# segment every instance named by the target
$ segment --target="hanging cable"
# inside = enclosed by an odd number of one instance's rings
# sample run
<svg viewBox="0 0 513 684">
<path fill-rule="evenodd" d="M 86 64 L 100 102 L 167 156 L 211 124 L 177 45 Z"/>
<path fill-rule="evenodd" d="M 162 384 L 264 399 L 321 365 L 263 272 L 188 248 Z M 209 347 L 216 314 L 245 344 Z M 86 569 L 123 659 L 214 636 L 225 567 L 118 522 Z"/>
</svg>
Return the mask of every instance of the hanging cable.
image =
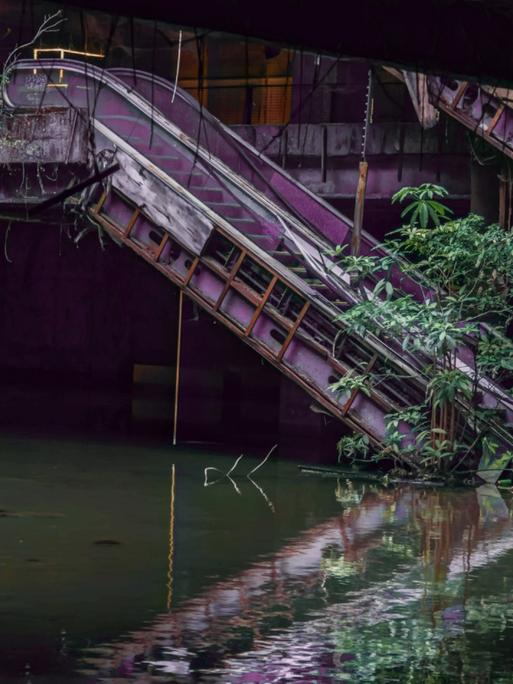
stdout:
<svg viewBox="0 0 513 684">
<path fill-rule="evenodd" d="M 179 34 L 178 47 L 178 51 L 175 78 L 173 92 L 171 100 L 172 104 L 175 99 L 179 76 L 181 58 L 182 42 L 182 31 L 180 28 Z"/>
</svg>

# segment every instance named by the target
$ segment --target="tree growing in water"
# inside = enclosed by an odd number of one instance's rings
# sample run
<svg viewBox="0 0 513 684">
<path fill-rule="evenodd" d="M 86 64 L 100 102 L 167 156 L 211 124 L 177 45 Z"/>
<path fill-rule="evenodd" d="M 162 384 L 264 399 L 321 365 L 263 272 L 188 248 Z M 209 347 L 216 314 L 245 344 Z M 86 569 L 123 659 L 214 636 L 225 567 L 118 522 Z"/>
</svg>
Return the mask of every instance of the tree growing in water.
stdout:
<svg viewBox="0 0 513 684">
<path fill-rule="evenodd" d="M 344 437 L 338 444 L 339 458 L 368 461 L 390 458 L 399 466 L 422 475 L 442 474 L 446 477 L 491 458 L 498 447 L 491 429 L 502 418 L 498 410 L 481 407 L 480 377 L 488 376 L 504 388 L 513 385 L 513 345 L 506 335 L 513 318 L 513 234 L 496 225 L 486 225 L 482 218 L 474 214 L 461 218 L 452 218 L 452 212 L 442 203 L 448 192 L 440 186 L 424 184 L 418 187 L 405 187 L 393 196 L 392 202 L 405 205 L 401 215 L 405 223 L 384 243 L 390 252 L 386 257 L 370 256 L 344 256 L 344 248 L 338 247 L 330 253 L 342 268 L 373 278 L 375 285 L 371 292 L 362 289 L 363 300 L 336 318 L 351 330 L 361 334 L 370 331 L 379 336 L 401 339 L 404 352 L 412 352 L 424 359 L 422 373 L 426 379 L 424 400 L 419 404 L 386 416 L 387 440 L 384 448 L 376 454 L 364 436 Z M 345 376 L 331 386 L 333 392 L 342 393 L 356 389 L 368 392 L 376 380 L 367 375 Z M 416 298 L 396 286 L 403 276 L 415 279 L 422 289 L 422 296 Z M 464 372 L 458 351 L 465 347 L 471 351 L 473 368 Z M 505 451 L 493 467 L 501 470 L 513 455 Z M 405 440 L 402 423 L 409 425 L 415 436 L 413 440 Z"/>
</svg>

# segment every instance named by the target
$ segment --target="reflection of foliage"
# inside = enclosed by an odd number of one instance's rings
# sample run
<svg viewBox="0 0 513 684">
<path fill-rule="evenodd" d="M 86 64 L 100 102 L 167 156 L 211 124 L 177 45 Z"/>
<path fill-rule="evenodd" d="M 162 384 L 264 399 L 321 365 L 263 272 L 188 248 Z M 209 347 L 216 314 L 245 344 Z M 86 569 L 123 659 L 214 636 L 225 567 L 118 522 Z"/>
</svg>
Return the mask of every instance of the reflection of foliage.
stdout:
<svg viewBox="0 0 513 684">
<path fill-rule="evenodd" d="M 385 682 L 390 681 L 413 682 L 429 681 L 422 677 L 421 672 L 425 663 L 438 660 L 440 653 L 436 631 L 423 624 L 422 620 L 399 620 L 395 619 L 340 632 L 338 636 L 337 652 L 354 654 L 354 659 L 345 664 L 345 668 L 350 672 L 354 682 Z M 400 678 L 396 675 L 401 672 Z"/>
<path fill-rule="evenodd" d="M 405 558 L 411 559 L 415 557 L 415 553 L 411 547 L 411 544 L 405 543 L 399 543 L 395 541 L 391 535 L 385 534 L 382 538 L 381 548 L 387 551 L 401 556 Z"/>
<path fill-rule="evenodd" d="M 349 507 L 359 505 L 367 491 L 365 486 L 356 487 L 351 480 L 346 479 L 343 485 L 339 479 L 337 479 L 337 485 L 335 491 L 335 498 L 340 505 Z"/>
<path fill-rule="evenodd" d="M 447 571 L 452 554 L 445 555 L 446 572 L 439 573 L 435 561 L 456 530 L 465 535 L 469 519 L 465 513 L 465 526 L 457 526 L 454 495 L 439 491 L 417 493 L 415 497 L 415 525 L 408 528 L 389 526 L 382 531 L 378 544 L 361 554 L 350 548 L 343 551 L 334 546 L 326 550 L 322 565 L 330 596 L 337 595 L 337 581 L 341 587 L 344 604 L 337 614 L 336 632 L 329 637 L 334 638 L 336 671 L 333 680 L 380 684 L 399 682 L 442 684 L 453 681 L 489 684 L 512 682 L 508 673 L 508 659 L 502 664 L 501 649 L 492 645 L 501 639 L 506 644 L 513 625 L 513 602 L 509 597 L 509 582 L 497 592 L 496 578 L 504 576 L 504 564 L 497 568 L 495 563 L 480 571 L 476 565 L 477 576 Z M 469 492 L 460 499 L 466 512 L 476 496 Z M 398 501 L 390 499 L 389 512 L 395 514 Z M 397 522 L 393 514 L 387 522 L 391 525 Z M 459 549 L 460 535 L 453 547 Z M 366 582 L 359 592 L 361 578 Z M 358 573 L 353 572 L 359 565 L 363 569 Z M 348 582 L 352 591 L 347 595 Z"/>
<path fill-rule="evenodd" d="M 474 598 L 468 601 L 465 606 L 466 614 L 466 621 L 470 628 L 475 630 L 482 634 L 492 634 L 497 631 L 504 632 L 509 625 L 513 624 L 513 604 L 509 595 L 501 597 L 493 597 L 493 600 L 481 598 Z"/>
<path fill-rule="evenodd" d="M 339 580 L 353 576 L 361 571 L 361 564 L 345 559 L 343 554 L 339 554 L 341 555 L 322 558 L 320 568 L 325 575 L 325 577 L 335 578 Z"/>
<path fill-rule="evenodd" d="M 443 684 L 450 681 L 500 683 L 512 682 L 508 675 L 502 677 L 496 672 L 491 659 L 483 657 L 467 634 L 475 634 L 477 639 L 488 644 L 492 643 L 513 623 L 513 603 L 495 597 L 493 601 L 474 598 L 469 599 L 464 606 L 453 602 L 447 595 L 448 607 L 435 613 L 433 623 L 419 612 L 419 605 L 416 601 L 408 605 L 396 605 L 390 615 L 384 614 L 381 620 L 370 619 L 367 625 L 349 624 L 337 634 L 337 654 L 352 655 L 351 661 L 340 658 L 350 680 L 364 683 L 401 682 Z M 341 672 L 339 678 L 343 681 L 346 675 Z"/>
</svg>

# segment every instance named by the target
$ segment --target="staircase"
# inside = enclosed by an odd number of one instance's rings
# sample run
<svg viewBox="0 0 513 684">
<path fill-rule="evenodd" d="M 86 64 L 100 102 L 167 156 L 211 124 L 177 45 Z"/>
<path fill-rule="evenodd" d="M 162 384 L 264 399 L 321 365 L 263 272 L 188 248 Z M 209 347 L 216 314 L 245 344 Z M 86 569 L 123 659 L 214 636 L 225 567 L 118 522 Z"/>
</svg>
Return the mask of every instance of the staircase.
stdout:
<svg viewBox="0 0 513 684">
<path fill-rule="evenodd" d="M 480 86 L 476 84 L 448 77 L 429 76 L 427 81 L 429 96 L 431 103 L 483 138 L 489 143 L 511 158 L 513 158 L 513 108 L 501 95 L 511 95 L 512 91 L 486 86 Z"/>
<path fill-rule="evenodd" d="M 350 286 L 349 277 L 325 253 L 334 245 L 350 242 L 351 222 L 298 183 L 205 111 L 195 100 L 162 79 L 123 68 L 109 71 L 71 60 L 18 61 L 3 95 L 11 109 L 73 107 L 90 126 L 90 151 L 100 171 L 117 161 L 120 170 L 81 194 L 80 207 L 117 242 L 138 254 L 247 344 L 308 393 L 321 406 L 352 429 L 366 435 L 374 445 L 382 444 L 386 436 L 385 415 L 420 402 L 425 395 L 424 359 L 401 350 L 401 340 L 349 333 L 335 317 L 371 291 L 380 276 L 366 278 L 358 292 Z M 381 377 L 369 394 L 357 391 L 339 397 L 328 386 L 350 372 Z M 501 406 L 508 421 L 513 422 L 513 401 L 487 379 L 480 380 L 484 406 Z M 397 289 L 422 297 L 418 284 L 397 274 L 391 277 Z M 362 254 L 385 254 L 370 235 L 363 234 Z M 494 431 L 503 450 L 513 442 L 508 431 L 497 424 Z M 461 351 L 460 368 L 471 374 L 466 350 Z M 412 437 L 408 424 L 402 424 L 405 441 Z"/>
</svg>

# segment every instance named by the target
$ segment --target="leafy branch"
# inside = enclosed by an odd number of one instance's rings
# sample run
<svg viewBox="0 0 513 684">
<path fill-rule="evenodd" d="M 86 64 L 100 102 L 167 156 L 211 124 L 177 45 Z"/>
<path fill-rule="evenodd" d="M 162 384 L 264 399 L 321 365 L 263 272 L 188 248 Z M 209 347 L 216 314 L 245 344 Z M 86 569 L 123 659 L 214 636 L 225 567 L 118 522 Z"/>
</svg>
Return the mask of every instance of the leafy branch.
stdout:
<svg viewBox="0 0 513 684">
<path fill-rule="evenodd" d="M 392 202 L 407 203 L 401 214 L 405 222 L 386 243 L 390 253 L 386 259 L 369 256 L 347 257 L 342 246 L 331 251 L 339 266 L 374 281 L 373 291 L 367 289 L 365 298 L 335 318 L 342 326 L 342 335 L 356 334 L 363 337 L 371 333 L 382 339 L 401 340 L 402 349 L 425 361 L 421 371 L 427 379 L 424 401 L 418 405 L 390 413 L 386 419 L 386 443 L 377 458 L 390 458 L 410 465 L 410 469 L 417 472 L 419 468 L 428 474 L 458 470 L 463 463 L 478 463 L 492 443 L 488 434 L 498 418 L 497 412 L 485 408 L 481 403 L 480 378 L 484 373 L 496 380 L 513 384 L 513 346 L 505 334 L 513 318 L 513 234 L 494 224 L 487 226 L 482 218 L 473 214 L 455 220 L 441 200 L 447 197 L 446 189 L 430 184 L 423 184 L 417 188 L 407 187 L 395 194 Z M 368 395 L 371 387 L 382 385 L 384 392 L 391 372 L 382 370 L 362 375 L 348 374 L 329 387 L 338 394 L 359 391 Z M 400 274 L 421 278 L 427 287 L 422 298 L 398 292 L 389 278 L 392 266 Z M 369 446 L 365 441 L 344 439 L 338 453 L 352 460 L 369 460 Z M 463 346 L 472 353 L 475 372 L 462 371 L 458 354 Z"/>
</svg>

